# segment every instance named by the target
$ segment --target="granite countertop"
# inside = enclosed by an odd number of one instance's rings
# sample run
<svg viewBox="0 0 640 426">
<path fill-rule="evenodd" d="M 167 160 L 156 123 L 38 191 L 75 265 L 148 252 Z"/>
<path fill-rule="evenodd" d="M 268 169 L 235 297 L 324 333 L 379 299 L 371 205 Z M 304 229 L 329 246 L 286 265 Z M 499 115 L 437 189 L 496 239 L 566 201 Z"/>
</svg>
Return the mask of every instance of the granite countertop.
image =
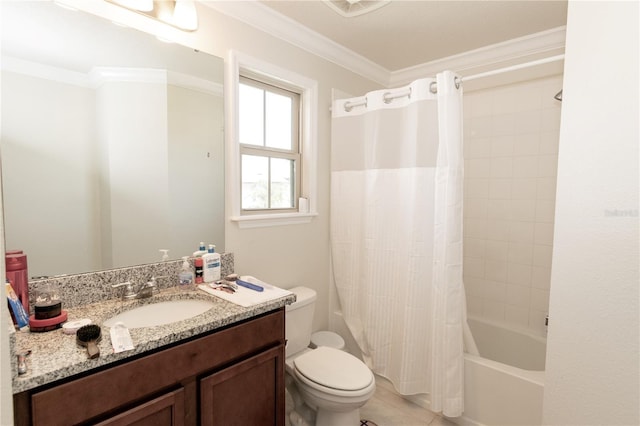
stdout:
<svg viewBox="0 0 640 426">
<path fill-rule="evenodd" d="M 102 340 L 99 344 L 100 358 L 88 359 L 86 348 L 77 345 L 76 336 L 63 333 L 61 328 L 52 331 L 37 333 L 18 331 L 11 336 L 12 356 L 12 367 L 15 367 L 16 354 L 31 351 L 27 359 L 27 374 L 17 375 L 17 368 L 13 368 L 13 394 L 19 393 L 46 384 L 138 355 L 201 334 L 280 308 L 293 302 L 296 296 L 292 294 L 248 307 L 243 307 L 198 290 L 187 291 L 174 287 L 162 291 L 150 298 L 124 301 L 116 299 L 66 309 L 69 321 L 88 318 L 95 324 L 101 325 Z M 161 326 L 129 329 L 135 349 L 113 354 L 109 327 L 102 325 L 105 320 L 123 311 L 146 304 L 175 299 L 199 299 L 214 302 L 214 307 L 202 314 L 189 319 Z"/>
</svg>

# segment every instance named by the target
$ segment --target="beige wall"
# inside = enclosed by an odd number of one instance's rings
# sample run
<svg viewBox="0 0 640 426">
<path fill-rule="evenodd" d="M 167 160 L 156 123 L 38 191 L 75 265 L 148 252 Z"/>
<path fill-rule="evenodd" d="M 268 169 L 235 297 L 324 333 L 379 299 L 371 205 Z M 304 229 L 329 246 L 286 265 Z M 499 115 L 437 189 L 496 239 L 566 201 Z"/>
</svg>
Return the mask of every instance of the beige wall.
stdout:
<svg viewBox="0 0 640 426">
<path fill-rule="evenodd" d="M 566 49 L 562 120 L 561 124 L 553 262 L 551 281 L 550 311 L 543 423 L 549 425 L 640 425 L 639 292 L 639 139 L 639 10 L 638 2 L 576 2 L 569 3 Z"/>
<path fill-rule="evenodd" d="M 561 103 L 552 97 L 562 88 L 562 75 L 464 93 L 464 146 L 465 168 L 464 213 L 464 278 L 469 315 L 500 322 L 540 335 L 544 335 L 544 319 L 548 311 L 550 281 L 560 116 Z"/>
</svg>

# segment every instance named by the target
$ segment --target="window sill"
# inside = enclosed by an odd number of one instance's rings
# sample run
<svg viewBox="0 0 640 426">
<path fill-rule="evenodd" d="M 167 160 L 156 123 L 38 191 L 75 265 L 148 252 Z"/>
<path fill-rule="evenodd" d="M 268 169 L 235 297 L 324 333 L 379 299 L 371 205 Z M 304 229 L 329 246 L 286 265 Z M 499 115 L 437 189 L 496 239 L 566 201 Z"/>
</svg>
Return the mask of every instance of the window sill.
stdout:
<svg viewBox="0 0 640 426">
<path fill-rule="evenodd" d="M 308 213 L 289 213 L 271 214 L 255 215 L 233 216 L 229 219 L 233 222 L 236 222 L 241 229 L 247 228 L 266 227 L 275 226 L 290 225 L 310 223 L 313 218 L 319 214 L 316 212 L 310 212 Z"/>
</svg>

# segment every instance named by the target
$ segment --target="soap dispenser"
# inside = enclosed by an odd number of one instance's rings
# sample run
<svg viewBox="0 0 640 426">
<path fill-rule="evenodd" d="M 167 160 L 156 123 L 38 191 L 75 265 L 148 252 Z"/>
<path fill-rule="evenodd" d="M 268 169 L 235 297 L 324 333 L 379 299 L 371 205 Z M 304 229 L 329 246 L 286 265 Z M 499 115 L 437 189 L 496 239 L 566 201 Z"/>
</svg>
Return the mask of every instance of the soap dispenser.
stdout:
<svg viewBox="0 0 640 426">
<path fill-rule="evenodd" d="M 179 274 L 179 283 L 181 286 L 190 287 L 193 285 L 194 279 L 194 275 L 191 267 L 188 261 L 188 256 L 183 256 L 183 262 L 181 270 Z"/>
<path fill-rule="evenodd" d="M 169 250 L 167 249 L 159 249 L 160 252 L 163 253 L 162 258 L 163 263 L 164 261 L 169 261 L 169 256 L 168 254 Z"/>
</svg>

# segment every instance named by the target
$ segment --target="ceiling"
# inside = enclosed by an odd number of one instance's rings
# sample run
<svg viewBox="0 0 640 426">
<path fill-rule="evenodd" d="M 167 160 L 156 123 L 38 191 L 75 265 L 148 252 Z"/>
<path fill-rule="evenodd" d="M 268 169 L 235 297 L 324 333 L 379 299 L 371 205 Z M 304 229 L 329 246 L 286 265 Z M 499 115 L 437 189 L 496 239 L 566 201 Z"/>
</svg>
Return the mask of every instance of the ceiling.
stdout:
<svg viewBox="0 0 640 426">
<path fill-rule="evenodd" d="M 494 44 L 566 25 L 567 1 L 551 1 L 516 0 L 500 1 L 476 0 L 467 1 L 445 0 L 393 0 L 377 10 L 355 17 L 343 17 L 320 0 L 262 0 L 263 4 L 275 11 L 341 45 L 358 55 L 364 57 L 391 72 L 396 71 Z M 332 0 L 345 3 L 347 0 Z"/>
</svg>

